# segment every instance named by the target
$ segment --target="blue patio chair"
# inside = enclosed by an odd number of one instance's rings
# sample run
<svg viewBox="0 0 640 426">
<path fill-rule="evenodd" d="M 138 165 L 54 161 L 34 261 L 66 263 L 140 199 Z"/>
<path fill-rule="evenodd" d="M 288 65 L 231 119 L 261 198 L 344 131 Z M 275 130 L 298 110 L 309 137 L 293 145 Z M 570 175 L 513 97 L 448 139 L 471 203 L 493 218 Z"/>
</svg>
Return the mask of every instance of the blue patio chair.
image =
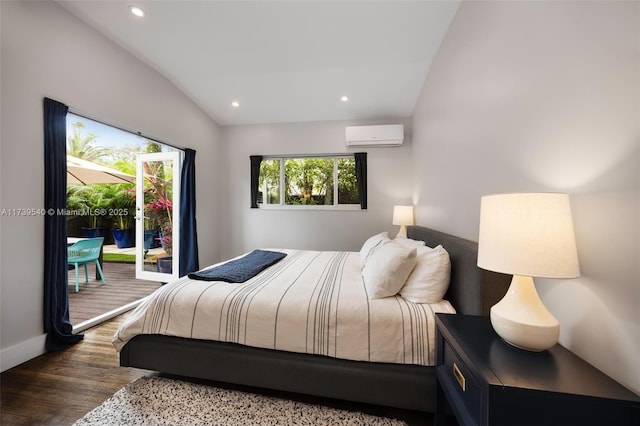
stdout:
<svg viewBox="0 0 640 426">
<path fill-rule="evenodd" d="M 101 278 L 103 285 L 106 284 L 99 261 L 100 251 L 103 243 L 104 237 L 98 237 L 96 238 L 91 238 L 78 241 L 67 248 L 68 252 L 68 264 L 75 266 L 75 291 L 78 292 L 79 290 L 78 269 L 80 264 L 84 265 L 85 277 L 85 282 L 88 282 L 87 262 L 95 262 L 97 270 Z"/>
</svg>

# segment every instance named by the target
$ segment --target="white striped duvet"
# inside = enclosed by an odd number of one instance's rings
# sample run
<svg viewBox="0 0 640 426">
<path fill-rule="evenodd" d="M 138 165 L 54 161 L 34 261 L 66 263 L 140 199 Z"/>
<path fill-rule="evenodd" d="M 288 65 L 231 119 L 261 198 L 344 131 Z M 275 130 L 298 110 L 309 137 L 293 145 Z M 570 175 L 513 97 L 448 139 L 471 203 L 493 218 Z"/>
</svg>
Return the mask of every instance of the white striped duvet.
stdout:
<svg viewBox="0 0 640 426">
<path fill-rule="evenodd" d="M 242 284 L 191 280 L 186 277 L 164 286 L 148 297 L 128 317 L 112 339 L 118 352 L 133 336 L 140 334 L 160 334 L 190 338 L 232 342 L 256 347 L 322 355 L 352 360 L 427 365 L 434 365 L 434 312 L 454 313 L 454 309 L 447 301 L 431 304 L 415 304 L 398 296 L 369 301 L 361 275 L 359 252 L 279 250 L 288 254 L 284 259 Z"/>
</svg>

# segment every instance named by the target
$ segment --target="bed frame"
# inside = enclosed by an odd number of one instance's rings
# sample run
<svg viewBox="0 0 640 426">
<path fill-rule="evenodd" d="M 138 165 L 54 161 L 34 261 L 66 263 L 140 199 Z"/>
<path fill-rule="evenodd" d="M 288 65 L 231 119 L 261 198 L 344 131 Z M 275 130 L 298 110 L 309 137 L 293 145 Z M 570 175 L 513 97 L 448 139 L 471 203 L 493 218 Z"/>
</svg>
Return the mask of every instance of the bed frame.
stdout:
<svg viewBox="0 0 640 426">
<path fill-rule="evenodd" d="M 434 410 L 434 367 L 386 363 L 374 363 L 339 359 L 316 355 L 296 353 L 243 346 L 239 344 L 156 335 L 138 335 L 126 344 L 120 354 L 120 365 L 153 370 L 168 374 L 230 383 L 385 406 L 430 412 Z M 412 226 L 408 228 L 408 238 L 425 241 L 426 245 L 434 247 L 441 243 L 450 255 L 452 267 L 450 286 L 445 298 L 450 301 L 459 313 L 473 315 L 488 315 L 489 308 L 505 294 L 510 281 L 510 276 L 482 270 L 477 267 L 477 243 L 423 227 Z"/>
</svg>

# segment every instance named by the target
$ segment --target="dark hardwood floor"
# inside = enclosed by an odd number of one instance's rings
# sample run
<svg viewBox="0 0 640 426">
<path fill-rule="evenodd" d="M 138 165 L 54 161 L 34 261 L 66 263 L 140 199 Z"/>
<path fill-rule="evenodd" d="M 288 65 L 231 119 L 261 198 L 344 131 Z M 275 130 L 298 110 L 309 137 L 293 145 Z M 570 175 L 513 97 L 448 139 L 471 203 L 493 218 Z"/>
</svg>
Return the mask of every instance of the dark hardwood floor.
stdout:
<svg viewBox="0 0 640 426">
<path fill-rule="evenodd" d="M 120 367 L 118 356 L 111 343 L 111 337 L 123 321 L 127 313 L 86 331 L 84 340 L 59 352 L 47 353 L 4 372 L 0 376 L 0 425 L 70 425 L 103 402 L 114 393 L 128 383 L 140 377 L 157 373 L 139 369 Z M 432 426 L 432 414 L 345 402 L 205 381 L 198 381 L 209 385 L 259 393 L 282 398 L 286 398 L 343 409 L 361 411 L 376 415 L 403 419 L 411 426 L 415 425 Z M 448 419 L 447 425 L 456 425 L 455 419 Z"/>
<path fill-rule="evenodd" d="M 85 283 L 83 266 L 79 271 L 79 292 L 75 293 L 75 272 L 72 268 L 68 273 L 69 291 L 69 300 L 70 320 L 72 325 L 76 326 L 80 323 L 106 313 L 140 299 L 150 294 L 162 285 L 158 282 L 135 279 L 135 265 L 130 263 L 105 262 L 101 264 L 106 283 L 104 286 L 100 280 L 95 280 L 95 264 L 88 264 L 89 281 Z"/>
<path fill-rule="evenodd" d="M 126 384 L 144 375 L 153 373 L 143 370 L 120 367 L 117 354 L 111 343 L 111 338 L 125 317 L 121 316 L 86 331 L 84 340 L 61 351 L 47 353 L 2 373 L 0 377 L 0 425 L 70 425 L 101 403 Z"/>
</svg>

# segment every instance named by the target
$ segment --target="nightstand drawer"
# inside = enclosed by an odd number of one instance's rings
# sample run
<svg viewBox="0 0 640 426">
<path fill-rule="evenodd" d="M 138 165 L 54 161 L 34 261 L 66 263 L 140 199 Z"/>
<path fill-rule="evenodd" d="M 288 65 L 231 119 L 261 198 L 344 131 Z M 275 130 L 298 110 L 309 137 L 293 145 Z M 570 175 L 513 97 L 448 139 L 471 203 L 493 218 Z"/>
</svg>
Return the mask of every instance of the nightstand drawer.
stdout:
<svg viewBox="0 0 640 426">
<path fill-rule="evenodd" d="M 474 423 L 480 424 L 482 408 L 482 389 L 472 376 L 467 366 L 455 352 L 445 339 L 444 344 L 443 359 L 444 363 L 440 371 L 444 372 L 444 380 L 447 384 L 449 389 L 453 389 L 454 395 L 452 399 L 450 395 L 450 403 L 456 412 L 462 408 Z M 463 407 L 458 406 L 462 403 Z"/>
</svg>

